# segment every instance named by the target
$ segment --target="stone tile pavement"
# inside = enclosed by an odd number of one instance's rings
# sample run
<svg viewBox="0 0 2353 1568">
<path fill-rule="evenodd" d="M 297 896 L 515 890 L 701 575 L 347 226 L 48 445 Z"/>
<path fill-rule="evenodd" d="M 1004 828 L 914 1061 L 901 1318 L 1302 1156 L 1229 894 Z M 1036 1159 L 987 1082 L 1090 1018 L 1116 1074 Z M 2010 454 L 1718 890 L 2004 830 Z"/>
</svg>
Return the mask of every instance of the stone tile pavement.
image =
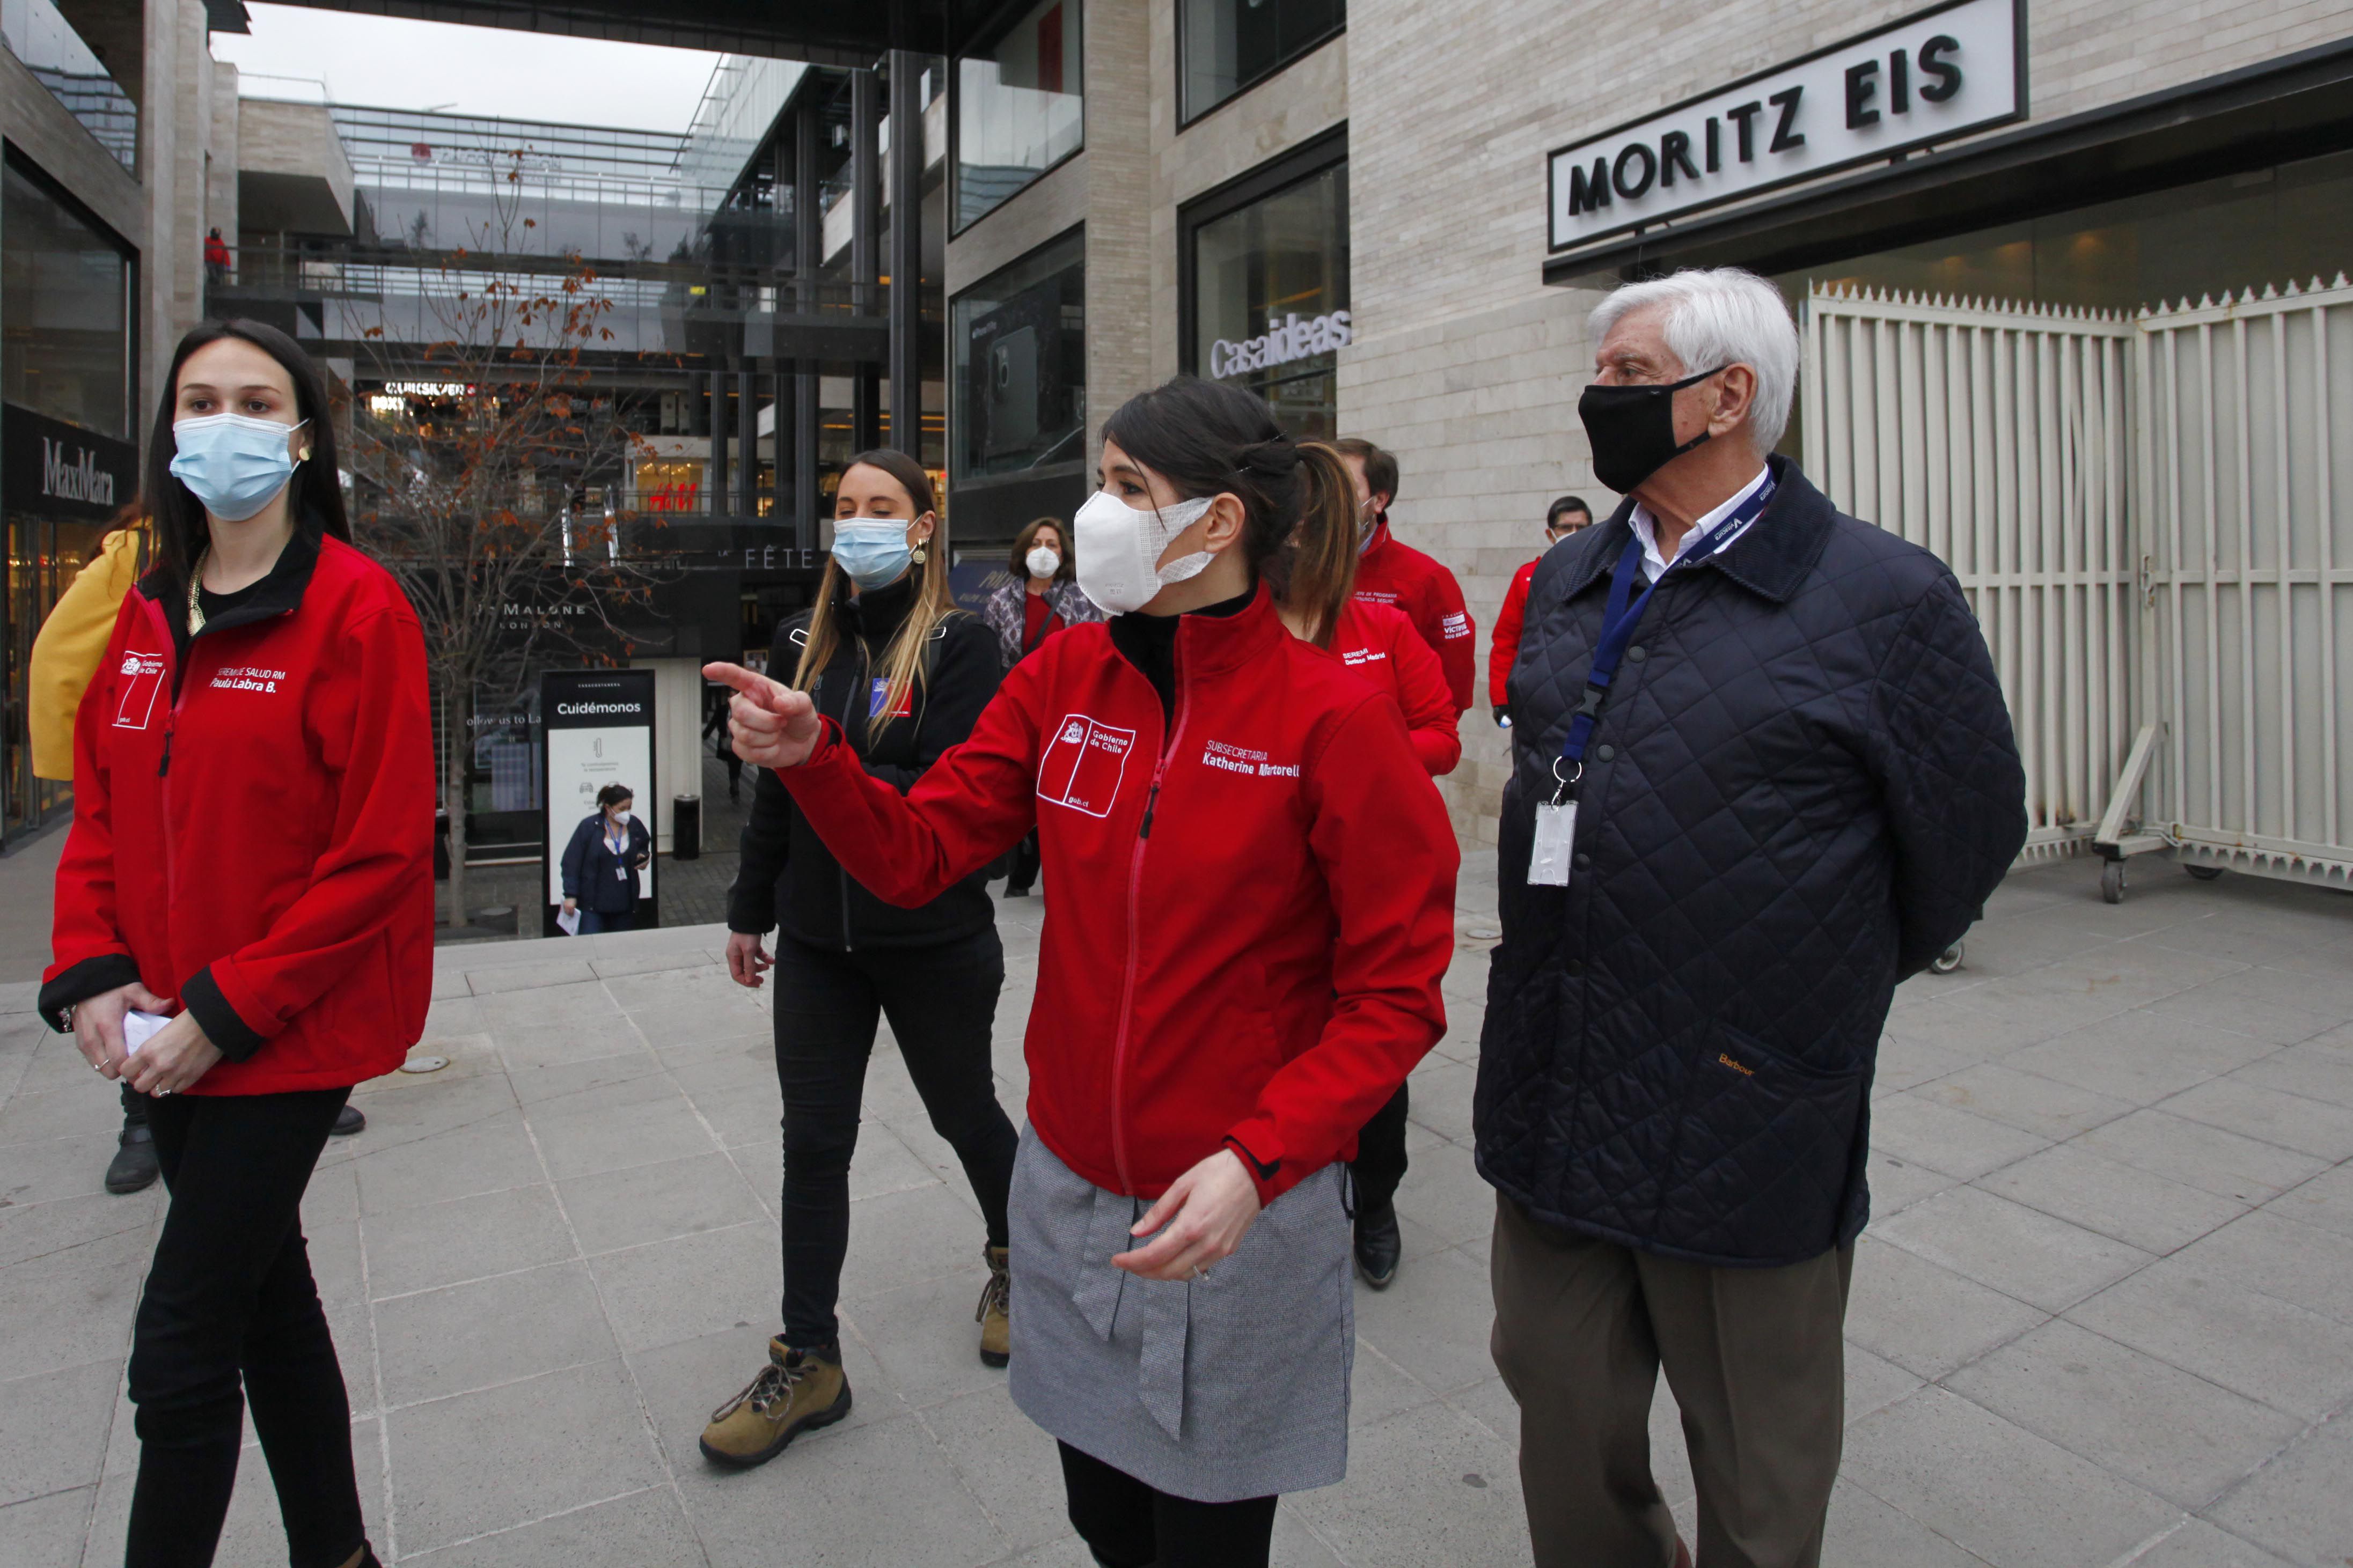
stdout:
<svg viewBox="0 0 2353 1568">
<path fill-rule="evenodd" d="M 1970 941 L 1966 969 L 1905 986 L 1883 1047 L 1874 1115 L 1876 1218 L 1860 1246 L 1850 1324 L 1850 1434 L 1825 1561 L 1852 1568 L 2342 1568 L 2353 1537 L 2353 899 L 2235 877 L 2210 886 L 2145 869 L 2125 905 L 2103 906 L 2084 865 L 2013 876 Z M 364 1087 L 369 1131 L 330 1150 L 304 1205 L 314 1261 L 353 1392 L 354 1437 L 375 1542 L 388 1561 L 460 1564 L 1084 1564 L 1061 1517 L 1051 1444 L 1018 1415 L 973 1352 L 980 1221 L 887 1040 L 872 1064 L 843 1306 L 856 1415 L 757 1472 L 713 1474 L 693 1447 L 704 1415 L 752 1374 L 776 1313 L 778 1152 L 765 1002 L 726 983 L 709 928 L 445 949 L 427 1044 L 451 1066 Z M 1485 1250 L 1493 1203 L 1470 1166 L 1469 1110 L 1493 891 L 1466 877 L 1448 1037 L 1417 1073 L 1403 1276 L 1388 1294 L 1360 1293 L 1352 1469 L 1345 1485 L 1285 1501 L 1278 1557 L 1287 1566 L 1525 1563 L 1514 1407 L 1489 1364 Z M 132 1312 L 162 1200 L 100 1191 L 116 1114 L 111 1096 L 9 986 L 0 1001 L 0 1563 L 117 1563 L 137 1447 L 121 1386 Z M 1035 963 L 1038 903 L 1002 905 L 1011 977 L 997 1022 L 998 1078 L 1009 1109 L 1025 1094 L 1018 1039 Z M 283 1561 L 266 1471 L 249 1448 L 220 1562 Z M 1672 1399 L 1663 1388 L 1652 1419 L 1657 1470 L 1688 1531 L 1692 1493 Z"/>
</svg>

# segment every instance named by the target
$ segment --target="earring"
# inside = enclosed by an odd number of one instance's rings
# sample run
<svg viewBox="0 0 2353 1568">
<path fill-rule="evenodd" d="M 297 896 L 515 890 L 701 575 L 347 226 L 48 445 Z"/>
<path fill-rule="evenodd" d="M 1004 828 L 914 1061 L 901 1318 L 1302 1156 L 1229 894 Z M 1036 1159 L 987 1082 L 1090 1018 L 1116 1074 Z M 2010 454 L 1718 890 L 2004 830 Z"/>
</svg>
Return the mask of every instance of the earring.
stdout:
<svg viewBox="0 0 2353 1568">
<path fill-rule="evenodd" d="M 923 564 L 926 560 L 926 551 L 924 545 L 919 544 L 914 549 L 912 555 L 913 563 L 919 565 Z"/>
</svg>

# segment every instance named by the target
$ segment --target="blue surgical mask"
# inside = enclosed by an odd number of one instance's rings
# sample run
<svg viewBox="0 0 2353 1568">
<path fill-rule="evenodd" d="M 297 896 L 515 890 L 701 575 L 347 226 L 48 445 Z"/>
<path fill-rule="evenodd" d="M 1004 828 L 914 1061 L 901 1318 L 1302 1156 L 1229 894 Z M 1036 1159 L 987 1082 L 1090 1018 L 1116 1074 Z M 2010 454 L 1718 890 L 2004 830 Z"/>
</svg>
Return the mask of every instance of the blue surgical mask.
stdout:
<svg viewBox="0 0 2353 1568">
<path fill-rule="evenodd" d="M 862 591 L 881 587 L 896 580 L 908 569 L 913 552 L 905 539 L 911 523 L 905 520 L 880 519 L 838 521 L 830 554 Z"/>
<path fill-rule="evenodd" d="M 175 451 L 168 470 L 185 484 L 211 515 L 228 521 L 240 521 L 253 517 L 284 489 L 297 466 L 289 450 L 290 426 L 272 421 L 230 413 L 179 420 L 173 426 Z"/>
</svg>

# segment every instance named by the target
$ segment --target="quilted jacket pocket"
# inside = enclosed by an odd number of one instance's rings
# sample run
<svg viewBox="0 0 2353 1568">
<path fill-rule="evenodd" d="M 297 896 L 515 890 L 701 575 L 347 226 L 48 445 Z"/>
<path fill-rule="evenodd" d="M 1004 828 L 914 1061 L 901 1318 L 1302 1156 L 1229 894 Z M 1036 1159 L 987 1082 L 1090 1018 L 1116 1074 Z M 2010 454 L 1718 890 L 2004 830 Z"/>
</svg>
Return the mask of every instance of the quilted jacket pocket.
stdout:
<svg viewBox="0 0 2353 1568">
<path fill-rule="evenodd" d="M 1813 1256 L 1833 1245 L 1866 1077 L 1861 1066 L 1828 1071 L 1792 1058 L 1742 1032 L 1719 1025 L 1703 1037 L 1702 1059 L 1694 1061 L 1672 1182 L 1661 1199 L 1680 1223 L 1672 1227 L 1699 1240 L 1701 1248 L 1725 1258 L 1786 1263 Z"/>
</svg>

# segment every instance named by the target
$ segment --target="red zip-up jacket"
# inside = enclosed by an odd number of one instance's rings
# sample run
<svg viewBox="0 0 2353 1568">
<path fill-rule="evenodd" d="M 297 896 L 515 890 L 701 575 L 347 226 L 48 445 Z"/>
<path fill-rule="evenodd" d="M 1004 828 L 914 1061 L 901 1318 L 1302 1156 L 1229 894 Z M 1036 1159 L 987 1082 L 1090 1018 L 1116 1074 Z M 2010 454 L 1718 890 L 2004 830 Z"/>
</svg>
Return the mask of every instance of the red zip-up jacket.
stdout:
<svg viewBox="0 0 2353 1568">
<path fill-rule="evenodd" d="M 923 904 L 1039 828 L 1048 913 L 1027 1040 L 1031 1126 L 1064 1164 L 1101 1188 L 1150 1199 L 1229 1140 L 1245 1158 L 1265 1202 L 1354 1149 L 1356 1132 L 1444 1031 L 1440 983 L 1451 955 L 1457 842 L 1391 701 L 1324 652 L 1288 634 L 1264 590 L 1232 617 L 1185 616 L 1176 626 L 1173 720 L 1145 676 L 1115 649 L 1107 624 L 1071 626 L 1014 668 L 965 742 L 947 752 L 905 795 L 868 776 L 831 721 L 811 759 L 777 775 L 849 874 L 892 903 Z"/>
<path fill-rule="evenodd" d="M 1475 692 L 1475 629 L 1460 586 L 1452 573 L 1432 557 L 1397 540 L 1384 519 L 1359 560 L 1356 574 L 1356 595 L 1359 600 L 1393 606 L 1406 615 L 1438 658 L 1443 668 L 1458 715 L 1471 707 Z"/>
<path fill-rule="evenodd" d="M 64 1026 L 63 1006 L 134 979 L 190 1010 L 225 1058 L 190 1088 L 194 1094 L 251 1094 L 349 1086 L 395 1069 L 422 1032 L 432 984 L 434 785 L 425 651 L 417 617 L 396 582 L 351 545 L 304 530 L 251 599 L 207 622 L 180 661 L 164 606 L 147 582 L 125 596 L 107 654 L 77 713 L 74 819 L 58 873 L 52 952 L 39 1005 L 54 1026 Z"/>
<path fill-rule="evenodd" d="M 1403 614 L 1387 605 L 1353 599 L 1343 606 L 1329 650 L 1344 664 L 1389 695 L 1397 703 L 1406 721 L 1411 744 L 1428 773 L 1434 777 L 1451 773 L 1461 758 L 1458 716 L 1439 660 Z"/>
<path fill-rule="evenodd" d="M 1511 580 L 1494 624 L 1489 663 L 1491 705 L 1500 707 L 1508 704 L 1507 680 L 1517 653 L 1523 629 L 1525 603 L 1539 558 L 1525 563 Z"/>
</svg>

